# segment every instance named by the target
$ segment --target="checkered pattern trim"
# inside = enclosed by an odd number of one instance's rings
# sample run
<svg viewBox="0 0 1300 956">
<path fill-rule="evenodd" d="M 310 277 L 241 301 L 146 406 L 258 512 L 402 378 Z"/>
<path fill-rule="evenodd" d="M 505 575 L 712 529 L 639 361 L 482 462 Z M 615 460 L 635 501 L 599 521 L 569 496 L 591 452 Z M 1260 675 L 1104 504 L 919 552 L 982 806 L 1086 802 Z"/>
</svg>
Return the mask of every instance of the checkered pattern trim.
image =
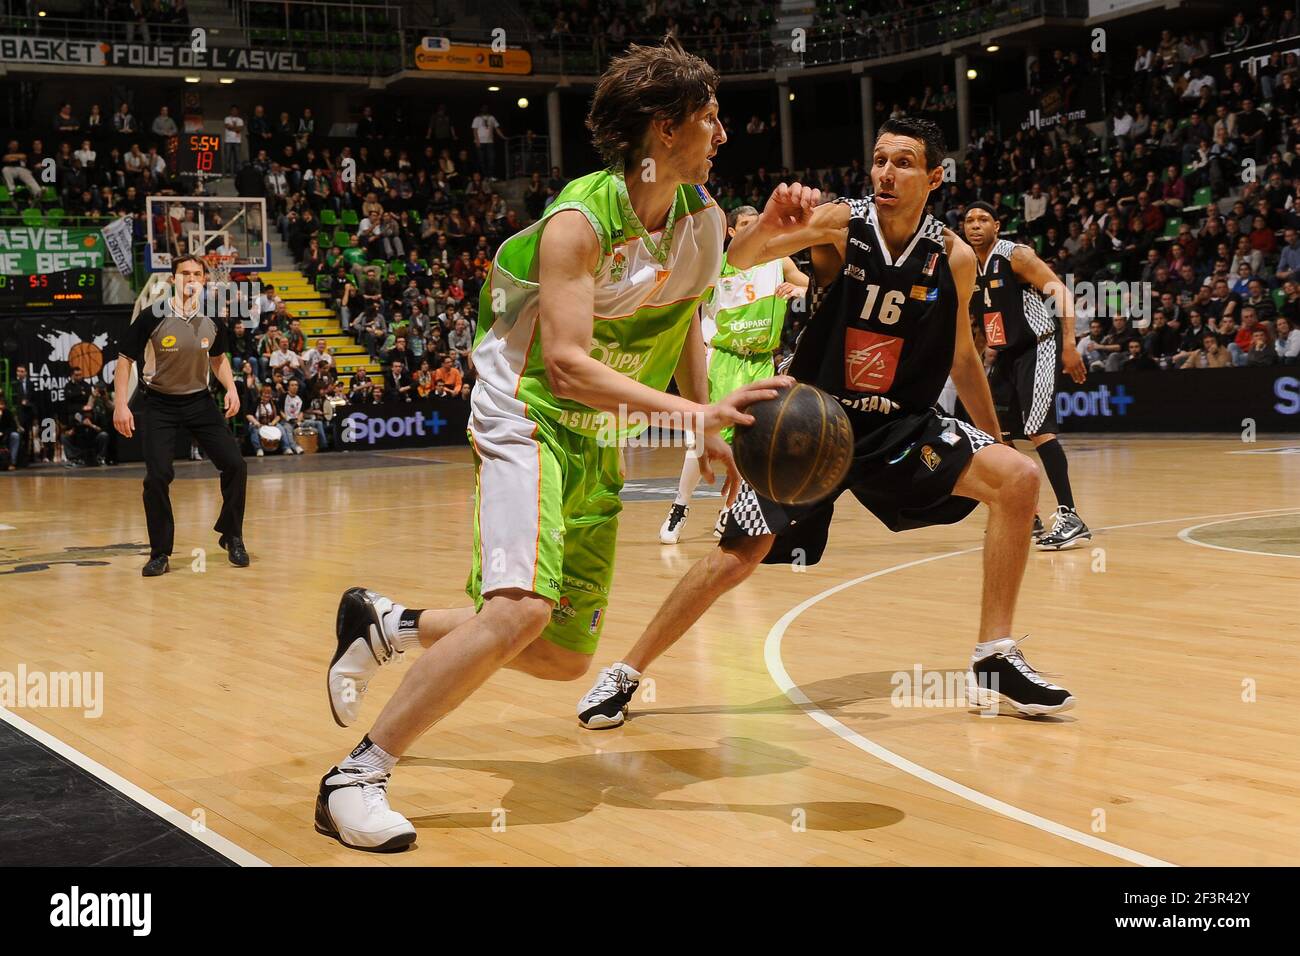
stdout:
<svg viewBox="0 0 1300 956">
<path fill-rule="evenodd" d="M 997 444 L 995 439 L 978 428 L 960 420 L 954 420 L 966 436 L 972 447 L 972 453 L 976 453 L 990 445 Z"/>
<path fill-rule="evenodd" d="M 1016 244 L 1010 240 L 1006 239 L 1000 239 L 995 242 L 990 254 L 992 256 L 1000 256 L 1005 259 L 1010 263 L 1011 257 Z"/>
<path fill-rule="evenodd" d="M 1026 285 L 1022 287 L 1023 310 L 1026 320 L 1032 331 L 1039 337 L 1053 334 L 1055 330 L 1055 320 L 1048 312 L 1045 301 L 1038 291 L 1031 286 Z"/>
<path fill-rule="evenodd" d="M 1057 364 L 1057 347 L 1055 338 L 1047 338 L 1037 343 L 1033 385 L 1033 391 L 1024 420 L 1024 430 L 1026 437 L 1038 434 L 1048 413 L 1051 408 L 1055 393 L 1055 379 Z"/>
<path fill-rule="evenodd" d="M 870 197 L 860 199 L 856 199 L 848 197 L 840 197 L 835 200 L 836 203 L 843 203 L 849 206 L 850 212 L 850 217 L 856 219 L 867 219 L 872 201 Z"/>
<path fill-rule="evenodd" d="M 724 509 L 720 514 L 717 529 L 721 533 L 727 522 L 728 515 L 737 527 L 747 536 L 758 536 L 772 533 L 764 516 L 761 503 L 756 493 L 748 483 L 742 481 L 741 487 L 734 504 L 729 510 Z"/>
<path fill-rule="evenodd" d="M 943 232 L 944 228 L 944 224 L 930 215 L 927 215 L 920 228 L 921 238 L 929 240 L 942 246 L 944 242 Z"/>
</svg>

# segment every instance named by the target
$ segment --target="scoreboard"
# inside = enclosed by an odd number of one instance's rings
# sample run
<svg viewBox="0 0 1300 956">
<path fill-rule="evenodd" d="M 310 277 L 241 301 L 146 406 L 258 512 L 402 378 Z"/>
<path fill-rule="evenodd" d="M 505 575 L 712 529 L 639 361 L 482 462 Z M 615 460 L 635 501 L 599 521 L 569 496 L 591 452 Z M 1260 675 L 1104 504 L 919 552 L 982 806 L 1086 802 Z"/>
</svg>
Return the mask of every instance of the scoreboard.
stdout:
<svg viewBox="0 0 1300 956">
<path fill-rule="evenodd" d="M 0 310 L 27 309 L 48 309 L 80 305 L 102 305 L 101 278 L 100 270 L 88 269 L 69 270 L 25 275 L 0 275 Z"/>
<path fill-rule="evenodd" d="M 177 169 L 180 176 L 215 176 L 220 175 L 221 136 L 209 133 L 186 133 L 180 136 L 177 158 Z"/>
</svg>

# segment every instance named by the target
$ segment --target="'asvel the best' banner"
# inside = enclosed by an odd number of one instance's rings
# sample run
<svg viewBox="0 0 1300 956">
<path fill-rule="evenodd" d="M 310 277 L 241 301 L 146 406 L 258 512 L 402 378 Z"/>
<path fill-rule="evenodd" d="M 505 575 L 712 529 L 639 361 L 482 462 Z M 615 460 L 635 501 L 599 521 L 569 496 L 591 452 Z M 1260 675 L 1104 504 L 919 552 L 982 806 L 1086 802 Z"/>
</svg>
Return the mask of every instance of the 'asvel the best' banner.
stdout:
<svg viewBox="0 0 1300 956">
<path fill-rule="evenodd" d="M 105 243 L 99 228 L 0 227 L 0 275 L 26 275 L 58 272 L 73 269 L 102 269 L 105 261 Z"/>
</svg>

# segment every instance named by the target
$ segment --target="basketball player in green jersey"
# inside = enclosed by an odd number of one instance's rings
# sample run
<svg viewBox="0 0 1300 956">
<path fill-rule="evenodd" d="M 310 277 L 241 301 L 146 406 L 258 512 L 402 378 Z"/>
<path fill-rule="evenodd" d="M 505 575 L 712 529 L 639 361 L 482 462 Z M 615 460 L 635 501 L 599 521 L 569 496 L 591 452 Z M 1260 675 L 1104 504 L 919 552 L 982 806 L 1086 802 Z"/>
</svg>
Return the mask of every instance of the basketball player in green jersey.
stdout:
<svg viewBox="0 0 1300 956">
<path fill-rule="evenodd" d="M 810 283 L 791 257 L 784 257 L 743 270 L 732 267 L 725 259 L 716 285 L 701 307 L 701 329 L 709 345 L 708 366 L 710 401 L 714 401 L 745 385 L 774 375 L 773 355 L 780 342 L 788 300 L 804 292 Z M 699 455 L 692 450 L 686 455 L 675 501 L 659 533 L 662 544 L 677 544 L 688 510 L 690 499 L 701 477 Z M 728 239 L 759 218 L 753 206 L 739 206 L 728 215 Z M 723 428 L 722 438 L 730 443 L 733 430 Z"/>
<path fill-rule="evenodd" d="M 504 666 L 544 679 L 574 680 L 587 671 L 602 629 L 612 574 L 622 478 L 618 446 L 624 423 L 655 414 L 703 435 L 703 454 L 728 472 L 723 495 L 733 501 L 741 481 L 721 428 L 753 420 L 742 408 L 794 383 L 781 377 L 753 383 L 710 405 L 698 305 L 720 271 L 726 217 L 704 189 L 714 153 L 727 139 L 718 117 L 716 72 L 669 37 L 661 47 L 635 46 L 614 61 L 598 83 L 586 123 L 608 168 L 569 183 L 539 221 L 502 243 L 483 288 L 473 358 L 478 375 L 471 398 L 469 434 L 476 460 L 475 551 L 468 589 L 475 606 L 444 610 L 414 610 L 361 587 L 344 592 L 336 619 L 337 649 L 328 674 L 329 703 L 340 726 L 354 723 L 366 685 L 380 665 L 403 651 L 425 648 L 360 744 L 321 779 L 315 821 L 317 830 L 355 849 L 398 850 L 414 842 L 416 829 L 388 803 L 389 773 L 416 740 Z M 675 375 L 681 397 L 663 392 Z"/>
</svg>

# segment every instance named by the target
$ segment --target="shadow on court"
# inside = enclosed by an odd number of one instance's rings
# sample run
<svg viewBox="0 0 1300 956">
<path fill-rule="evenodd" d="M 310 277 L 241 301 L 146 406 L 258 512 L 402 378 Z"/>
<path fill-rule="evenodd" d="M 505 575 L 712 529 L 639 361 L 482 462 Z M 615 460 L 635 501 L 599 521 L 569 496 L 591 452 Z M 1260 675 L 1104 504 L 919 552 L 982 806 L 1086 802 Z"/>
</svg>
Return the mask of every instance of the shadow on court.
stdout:
<svg viewBox="0 0 1300 956">
<path fill-rule="evenodd" d="M 462 760 L 407 756 L 400 761 L 402 767 L 418 766 L 488 773 L 513 783 L 496 808 L 485 810 L 409 817 L 416 828 L 433 829 L 454 827 L 491 828 L 504 809 L 506 826 L 559 824 L 574 821 L 601 806 L 659 811 L 743 813 L 766 817 L 786 827 L 796 823 L 809 830 L 844 832 L 874 829 L 900 822 L 905 815 L 895 807 L 871 803 L 814 801 L 805 803 L 771 804 L 696 801 L 660 798 L 659 794 L 681 789 L 689 784 L 713 780 L 730 780 L 779 774 L 806 767 L 808 759 L 795 751 L 746 738 L 726 738 L 715 747 L 585 754 L 544 762 L 501 760 Z"/>
<path fill-rule="evenodd" d="M 891 681 L 896 671 L 851 674 L 827 679 L 799 686 L 804 694 L 819 708 L 832 716 L 853 704 L 878 700 L 888 700 L 895 690 Z M 629 722 L 638 717 L 676 715 L 711 715 L 802 714 L 802 709 L 783 694 L 750 703 L 729 705 L 721 704 L 708 704 L 680 707 L 642 707 L 634 697 L 629 716 Z M 853 716 L 858 719 L 883 719 L 887 714 L 857 714 Z"/>
</svg>

